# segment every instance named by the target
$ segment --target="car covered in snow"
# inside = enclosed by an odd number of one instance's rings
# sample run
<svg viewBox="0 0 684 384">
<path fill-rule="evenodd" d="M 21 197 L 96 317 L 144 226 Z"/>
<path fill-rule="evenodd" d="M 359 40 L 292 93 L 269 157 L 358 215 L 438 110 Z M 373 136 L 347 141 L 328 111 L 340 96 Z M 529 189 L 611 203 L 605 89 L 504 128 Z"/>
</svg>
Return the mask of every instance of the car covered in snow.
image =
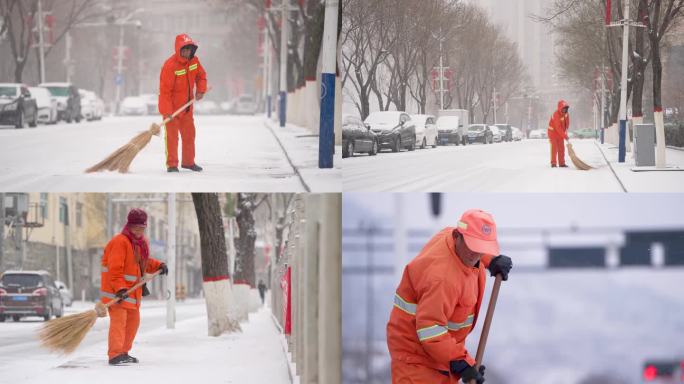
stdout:
<svg viewBox="0 0 684 384">
<path fill-rule="evenodd" d="M 54 281 L 48 272 L 44 271 L 6 271 L 0 277 L 0 322 L 11 316 L 16 323 L 24 316 L 41 316 L 46 322 L 54 316 L 61 317 L 64 311 L 64 306 L 61 295 Z"/>
<path fill-rule="evenodd" d="M 219 114 L 221 111 L 218 104 L 216 102 L 209 100 L 202 100 L 196 102 L 194 106 L 194 113 L 204 115 Z"/>
<path fill-rule="evenodd" d="M 236 114 L 252 115 L 256 113 L 258 108 L 255 98 L 251 95 L 240 95 L 236 101 L 234 106 L 234 110 Z"/>
<path fill-rule="evenodd" d="M 415 124 L 416 136 L 416 146 L 422 149 L 426 148 L 428 146 L 436 147 L 438 144 L 438 136 L 435 115 L 417 114 L 415 115 L 411 115 L 411 121 Z"/>
<path fill-rule="evenodd" d="M 144 98 L 137 96 L 130 96 L 125 98 L 121 103 L 119 113 L 122 115 L 143 115 L 147 114 L 147 104 Z"/>
<path fill-rule="evenodd" d="M 53 97 L 57 100 L 58 116 L 58 120 L 63 120 L 70 124 L 73 121 L 80 122 L 81 118 L 81 108 L 80 95 L 77 88 L 72 83 L 43 83 L 38 85 L 48 89 Z"/>
<path fill-rule="evenodd" d="M 378 139 L 379 149 L 388 148 L 394 152 L 398 152 L 404 148 L 413 151 L 416 145 L 416 139 L 415 126 L 411 120 L 410 115 L 405 112 L 399 111 L 377 111 L 371 113 L 364 121 L 376 135 Z"/>
<path fill-rule="evenodd" d="M 521 141 L 523 138 L 523 134 L 521 129 L 516 127 L 512 127 L 512 135 L 513 141 Z"/>
<path fill-rule="evenodd" d="M 476 143 L 489 144 L 493 143 L 492 133 L 489 127 L 485 124 L 471 124 L 468 128 L 468 143 Z"/>
<path fill-rule="evenodd" d="M 497 126 L 493 125 L 490 125 L 489 128 L 492 133 L 492 141 L 495 143 L 499 143 L 503 141 L 503 135 L 502 133 Z"/>
<path fill-rule="evenodd" d="M 501 142 L 502 141 L 507 142 L 513 141 L 512 125 L 508 124 L 495 124 L 495 125 L 499 130 L 501 134 L 502 138 Z"/>
<path fill-rule="evenodd" d="M 576 138 L 584 139 L 585 138 L 597 138 L 598 136 L 597 130 L 596 130 L 592 128 L 583 128 L 581 129 L 572 131 L 570 131 L 574 133 Z"/>
<path fill-rule="evenodd" d="M 158 109 L 158 95 L 156 94 L 141 94 L 140 97 L 145 101 L 146 107 L 146 114 L 149 115 L 157 115 L 159 114 Z"/>
<path fill-rule="evenodd" d="M 353 157 L 354 153 L 367 153 L 371 156 L 376 155 L 379 149 L 378 140 L 375 133 L 358 117 L 350 115 L 343 115 L 342 122 L 342 158 Z"/>
<path fill-rule="evenodd" d="M 534 129 L 529 132 L 529 139 L 545 139 L 547 138 L 547 134 L 546 130 L 540 129 Z"/>
<path fill-rule="evenodd" d="M 29 91 L 36 101 L 38 113 L 37 119 L 39 123 L 48 124 L 54 124 L 58 121 L 57 100 L 53 98 L 48 89 L 41 87 L 29 87 Z"/>
<path fill-rule="evenodd" d="M 32 96 L 27 86 L 23 84 L 15 83 L 0 83 L 0 125 L 11 125 L 17 128 L 24 128 L 27 126 L 35 127 L 37 123 L 37 106 L 36 101 Z"/>
<path fill-rule="evenodd" d="M 92 91 L 84 90 L 79 88 L 79 92 L 81 100 L 81 117 L 88 121 L 99 120 L 103 117 L 104 111 L 104 102 Z"/>
</svg>

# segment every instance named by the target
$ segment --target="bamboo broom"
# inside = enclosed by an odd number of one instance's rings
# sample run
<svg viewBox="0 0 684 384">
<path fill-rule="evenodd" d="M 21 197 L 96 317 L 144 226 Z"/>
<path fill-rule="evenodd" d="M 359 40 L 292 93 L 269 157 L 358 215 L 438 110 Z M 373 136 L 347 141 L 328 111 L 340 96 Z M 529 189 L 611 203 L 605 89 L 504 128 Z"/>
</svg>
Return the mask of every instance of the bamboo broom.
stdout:
<svg viewBox="0 0 684 384">
<path fill-rule="evenodd" d="M 106 170 L 113 171 L 117 170 L 121 173 L 127 173 L 132 162 L 136 156 L 149 142 L 153 135 L 159 135 L 162 126 L 164 126 L 185 109 L 195 102 L 196 98 L 193 98 L 178 109 L 168 118 L 164 120 L 160 125 L 153 123 L 148 130 L 140 133 L 126 144 L 115 151 L 102 161 L 86 170 L 86 173 L 100 172 Z"/>
<path fill-rule="evenodd" d="M 121 301 L 122 300 L 113 300 L 105 304 L 98 300 L 94 309 L 84 312 L 53 319 L 45 323 L 38 331 L 38 336 L 42 346 L 53 352 L 60 352 L 64 354 L 70 354 L 78 347 L 86 335 L 95 323 L 98 317 L 107 317 L 107 308 Z M 158 271 L 154 273 L 146 276 L 128 290 L 125 294 L 129 294 L 151 280 L 161 272 Z"/>
<path fill-rule="evenodd" d="M 573 148 L 573 146 L 568 139 L 567 147 L 570 159 L 577 169 L 582 170 L 590 170 L 594 168 L 585 163 L 577 157 L 577 156 Z"/>
</svg>

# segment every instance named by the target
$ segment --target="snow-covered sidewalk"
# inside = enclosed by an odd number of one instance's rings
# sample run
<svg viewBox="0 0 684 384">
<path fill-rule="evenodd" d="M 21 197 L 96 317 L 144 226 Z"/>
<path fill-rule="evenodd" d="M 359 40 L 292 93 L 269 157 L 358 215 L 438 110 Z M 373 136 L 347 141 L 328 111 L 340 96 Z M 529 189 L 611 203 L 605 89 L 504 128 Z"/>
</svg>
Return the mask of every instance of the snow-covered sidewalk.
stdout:
<svg viewBox="0 0 684 384">
<path fill-rule="evenodd" d="M 304 128 L 290 124 L 286 124 L 285 128 L 280 127 L 277 121 L 271 120 L 264 118 L 265 123 L 277 138 L 287 154 L 289 160 L 300 176 L 303 181 L 312 192 L 340 192 L 342 189 L 342 169 L 341 146 L 336 146 L 333 162 L 335 166 L 331 169 L 318 169 L 319 136 Z"/>
<path fill-rule="evenodd" d="M 684 192 L 684 151 L 672 148 L 666 148 L 666 162 L 668 167 L 673 168 L 677 168 L 680 170 L 655 171 L 657 170 L 634 172 L 635 164 L 631 153 L 627 153 L 626 159 L 625 163 L 618 163 L 618 150 L 617 146 L 607 143 L 603 144 L 596 144 L 609 162 L 612 168 L 627 192 Z"/>
<path fill-rule="evenodd" d="M 15 356 L 16 363 L 8 364 L 1 369 L 0 382 L 15 383 L 84 383 L 113 384 L 147 382 L 158 380 L 168 383 L 290 383 L 287 360 L 282 348 L 282 338 L 273 323 L 270 312 L 266 307 L 250 315 L 249 321 L 241 324 L 243 332 L 213 337 L 207 336 L 207 323 L 206 316 L 200 302 L 185 308 L 179 305 L 178 310 L 192 312 L 191 317 L 177 322 L 174 330 L 164 328 L 163 318 L 156 319 L 157 326 L 152 329 L 139 331 L 131 355 L 138 357 L 141 363 L 127 366 L 108 366 L 105 354 L 107 347 L 106 319 L 99 320 L 93 335 L 87 336 L 100 338 L 97 342 L 82 347 L 70 356 L 53 356 L 51 364 L 47 365 L 45 357 L 36 362 L 31 354 L 24 356 Z M 147 320 L 143 311 L 141 325 Z M 163 306 L 158 309 L 162 315 Z"/>
</svg>

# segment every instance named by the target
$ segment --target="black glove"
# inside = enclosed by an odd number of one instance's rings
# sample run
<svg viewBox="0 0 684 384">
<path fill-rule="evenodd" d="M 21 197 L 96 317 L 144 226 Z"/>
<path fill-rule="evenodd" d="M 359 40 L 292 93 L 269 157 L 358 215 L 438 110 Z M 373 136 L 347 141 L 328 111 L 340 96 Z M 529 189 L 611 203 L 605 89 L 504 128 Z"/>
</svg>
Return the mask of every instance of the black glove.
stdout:
<svg viewBox="0 0 684 384">
<path fill-rule="evenodd" d="M 129 297 L 127 293 L 127 289 L 120 289 L 120 290 L 116 292 L 115 296 L 120 300 L 124 300 Z"/>
<path fill-rule="evenodd" d="M 481 384 L 485 382 L 484 376 L 485 370 L 485 366 L 483 365 L 479 367 L 479 370 L 474 367 L 469 365 L 465 360 L 459 360 L 455 361 L 450 361 L 450 368 L 451 372 L 460 376 L 463 383 L 470 384 L 471 380 L 476 380 L 476 384 Z"/>
<path fill-rule="evenodd" d="M 161 263 L 159 267 L 160 273 L 160 275 L 167 275 L 168 273 L 168 268 L 165 263 Z"/>
<path fill-rule="evenodd" d="M 145 297 L 150 295 L 150 292 L 145 283 L 142 287 L 142 296 Z"/>
<path fill-rule="evenodd" d="M 508 280 L 508 274 L 512 267 L 512 261 L 510 257 L 504 255 L 500 255 L 493 258 L 490 263 L 488 269 L 493 277 L 497 275 L 497 274 L 501 274 L 504 281 Z"/>
</svg>

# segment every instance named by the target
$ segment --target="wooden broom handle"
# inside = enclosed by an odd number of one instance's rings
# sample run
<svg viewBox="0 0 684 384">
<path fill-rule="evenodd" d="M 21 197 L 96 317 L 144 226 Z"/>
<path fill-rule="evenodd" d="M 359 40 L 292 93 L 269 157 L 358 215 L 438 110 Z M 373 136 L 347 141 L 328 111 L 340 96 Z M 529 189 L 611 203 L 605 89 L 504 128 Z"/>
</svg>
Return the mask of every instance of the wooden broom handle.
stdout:
<svg viewBox="0 0 684 384">
<path fill-rule="evenodd" d="M 196 101 L 196 97 L 194 97 L 182 106 L 177 109 L 171 116 L 171 117 L 164 119 L 161 125 L 165 125 L 169 122 L 179 114 L 186 108 L 188 107 Z M 208 87 L 205 93 L 208 93 L 211 89 L 211 87 Z"/>
<path fill-rule="evenodd" d="M 157 270 L 157 271 L 144 277 L 138 282 L 126 291 L 126 295 L 131 293 L 153 279 L 155 277 L 160 274 L 161 270 Z M 121 301 L 121 299 L 115 299 L 105 304 L 105 308 L 107 308 Z"/>
<path fill-rule="evenodd" d="M 482 362 L 483 357 L 488 335 L 492 321 L 497 300 L 502 280 L 502 275 L 497 273 L 495 280 L 484 323 L 478 346 L 476 357 L 476 365 L 475 369 L 478 370 Z M 469 384 L 476 384 L 476 380 L 471 380 Z"/>
</svg>

